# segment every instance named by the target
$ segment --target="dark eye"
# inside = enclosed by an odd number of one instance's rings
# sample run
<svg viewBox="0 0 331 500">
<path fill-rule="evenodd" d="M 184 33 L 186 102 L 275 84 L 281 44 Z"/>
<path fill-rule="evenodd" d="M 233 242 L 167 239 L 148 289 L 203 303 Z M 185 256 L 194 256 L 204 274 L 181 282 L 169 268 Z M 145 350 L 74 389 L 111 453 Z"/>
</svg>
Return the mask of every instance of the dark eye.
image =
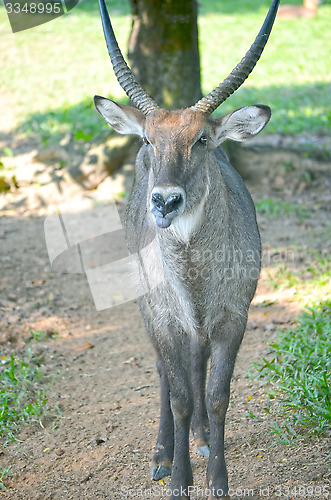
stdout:
<svg viewBox="0 0 331 500">
<path fill-rule="evenodd" d="M 208 141 L 207 137 L 203 136 L 199 139 L 199 142 L 205 145 L 209 142 Z"/>
<path fill-rule="evenodd" d="M 151 144 L 150 143 L 145 134 L 143 137 L 144 144 L 145 143 L 147 145 Z"/>
</svg>

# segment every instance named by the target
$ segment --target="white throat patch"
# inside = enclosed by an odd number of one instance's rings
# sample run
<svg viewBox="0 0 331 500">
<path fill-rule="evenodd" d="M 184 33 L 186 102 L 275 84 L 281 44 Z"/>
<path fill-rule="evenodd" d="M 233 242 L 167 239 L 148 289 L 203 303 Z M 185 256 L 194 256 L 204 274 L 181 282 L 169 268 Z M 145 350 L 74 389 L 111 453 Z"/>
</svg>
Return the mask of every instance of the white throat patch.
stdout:
<svg viewBox="0 0 331 500">
<path fill-rule="evenodd" d="M 168 229 L 176 238 L 186 244 L 188 244 L 191 238 L 194 233 L 198 228 L 202 219 L 203 211 L 205 206 L 205 202 L 208 196 L 209 192 L 209 185 L 207 185 L 206 191 L 198 206 L 194 210 L 193 212 L 189 213 L 184 212 L 181 216 L 175 218 L 175 219 L 171 225 Z"/>
</svg>

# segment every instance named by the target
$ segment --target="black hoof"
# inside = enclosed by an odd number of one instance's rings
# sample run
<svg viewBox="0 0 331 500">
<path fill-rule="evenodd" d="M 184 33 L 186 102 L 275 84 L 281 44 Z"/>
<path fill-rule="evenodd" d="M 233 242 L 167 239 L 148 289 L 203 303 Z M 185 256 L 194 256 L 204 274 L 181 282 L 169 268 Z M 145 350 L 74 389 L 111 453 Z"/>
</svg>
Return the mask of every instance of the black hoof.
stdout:
<svg viewBox="0 0 331 500">
<path fill-rule="evenodd" d="M 210 455 L 210 450 L 208 445 L 203 445 L 205 446 L 200 446 L 197 448 L 197 452 L 201 455 L 207 457 L 211 456 Z"/>
<path fill-rule="evenodd" d="M 161 465 L 156 465 L 158 466 L 153 466 L 151 474 L 151 479 L 155 481 L 160 480 L 165 477 L 171 475 L 171 468 L 167 466 Z"/>
</svg>

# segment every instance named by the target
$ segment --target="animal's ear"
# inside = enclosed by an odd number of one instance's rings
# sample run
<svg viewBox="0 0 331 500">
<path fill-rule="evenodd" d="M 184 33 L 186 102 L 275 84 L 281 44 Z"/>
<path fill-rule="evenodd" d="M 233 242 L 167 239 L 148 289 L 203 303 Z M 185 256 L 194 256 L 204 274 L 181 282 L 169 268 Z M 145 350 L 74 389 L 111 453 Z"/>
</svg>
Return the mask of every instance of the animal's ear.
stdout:
<svg viewBox="0 0 331 500">
<path fill-rule="evenodd" d="M 228 138 L 235 141 L 244 141 L 258 134 L 265 126 L 268 122 L 271 116 L 271 110 L 268 106 L 262 105 L 253 105 L 238 109 L 233 112 L 218 119 L 214 120 L 213 140 L 217 146 Z"/>
<path fill-rule="evenodd" d="M 97 110 L 114 129 L 121 134 L 134 134 L 143 137 L 143 133 L 145 121 L 145 116 L 139 110 L 129 106 L 118 104 L 111 100 L 100 96 L 94 96 L 94 103 Z"/>
</svg>

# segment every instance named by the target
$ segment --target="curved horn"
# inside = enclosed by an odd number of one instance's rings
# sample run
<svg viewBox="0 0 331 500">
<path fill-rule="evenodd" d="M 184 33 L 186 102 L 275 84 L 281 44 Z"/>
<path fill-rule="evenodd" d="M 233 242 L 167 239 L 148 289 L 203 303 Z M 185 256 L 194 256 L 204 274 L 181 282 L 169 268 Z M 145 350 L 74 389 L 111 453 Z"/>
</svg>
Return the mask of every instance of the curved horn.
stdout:
<svg viewBox="0 0 331 500">
<path fill-rule="evenodd" d="M 147 116 L 152 111 L 159 108 L 155 101 L 151 98 L 135 79 L 131 70 L 128 66 L 121 52 L 116 39 L 110 20 L 106 5 L 104 0 L 99 0 L 99 5 L 101 16 L 104 34 L 109 54 L 117 80 L 132 102 Z"/>
<path fill-rule="evenodd" d="M 259 59 L 268 40 L 277 12 L 280 0 L 273 0 L 261 29 L 254 42 L 246 54 L 236 67 L 232 71 L 228 77 L 211 92 L 197 102 L 191 109 L 197 110 L 210 114 L 233 93 L 242 85 L 254 68 Z"/>
</svg>

